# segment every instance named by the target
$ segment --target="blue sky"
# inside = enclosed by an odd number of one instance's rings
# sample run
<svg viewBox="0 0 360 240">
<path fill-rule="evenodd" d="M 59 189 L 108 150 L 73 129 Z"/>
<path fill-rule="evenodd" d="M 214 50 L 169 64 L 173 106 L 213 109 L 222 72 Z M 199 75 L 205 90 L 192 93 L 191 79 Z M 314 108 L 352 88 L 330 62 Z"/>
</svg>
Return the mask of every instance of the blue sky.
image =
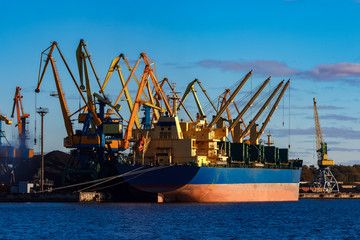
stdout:
<svg viewBox="0 0 360 240">
<path fill-rule="evenodd" d="M 80 39 L 85 38 L 100 78 L 104 79 L 111 60 L 121 53 L 126 54 L 133 63 L 142 51 L 155 61 L 159 78 L 167 77 L 177 84 L 177 91 L 183 92 L 188 82 L 196 78 L 200 79 L 213 99 L 225 89 L 232 85 L 253 68 L 254 74 L 242 91 L 249 91 L 272 75 L 272 87 L 283 79 L 291 78 L 291 85 L 266 131 L 270 130 L 277 146 L 284 147 L 291 145 L 290 152 L 291 157 L 304 159 L 306 164 L 316 164 L 313 110 L 313 97 L 317 99 L 320 121 L 329 150 L 329 156 L 339 164 L 351 164 L 359 163 L 360 126 L 359 93 L 360 87 L 360 20 L 358 16 L 360 1 L 314 1 L 306 0 L 284 1 L 249 1 L 156 1 L 152 2 L 144 1 L 62 1 L 58 3 L 46 1 L 1 1 L 0 6 L 0 34 L 1 112 L 10 117 L 15 86 L 21 86 L 25 112 L 30 113 L 29 133 L 34 136 L 35 108 L 35 89 L 38 77 L 40 54 L 53 41 L 57 41 L 73 71 L 77 77 L 75 51 Z M 48 96 L 55 88 L 52 76 L 47 73 L 41 92 L 37 98 L 37 106 L 48 107 L 50 111 L 45 120 L 46 151 L 57 149 L 63 150 L 62 139 L 66 134 L 57 98 Z M 60 69 L 60 74 L 70 107 L 75 109 L 78 104 L 78 98 L 68 76 Z M 13 142 L 16 138 L 16 128 L 5 126 L 7 136 Z M 120 87 L 115 79 L 108 92 L 114 99 Z M 35 151 L 40 150 L 37 144 Z M 41 120 L 37 117 L 37 125 Z"/>
</svg>

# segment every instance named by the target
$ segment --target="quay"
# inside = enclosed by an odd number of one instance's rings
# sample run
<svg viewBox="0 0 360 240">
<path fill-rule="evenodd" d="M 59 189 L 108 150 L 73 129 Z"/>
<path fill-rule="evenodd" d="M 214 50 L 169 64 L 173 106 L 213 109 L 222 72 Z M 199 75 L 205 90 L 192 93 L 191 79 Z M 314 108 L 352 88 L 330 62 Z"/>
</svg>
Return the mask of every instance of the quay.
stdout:
<svg viewBox="0 0 360 240">
<path fill-rule="evenodd" d="M 351 193 L 345 192 L 347 193 L 300 193 L 299 195 L 299 199 L 360 199 L 360 193 Z"/>
<path fill-rule="evenodd" d="M 0 194 L 0 202 L 100 202 L 109 201 L 109 199 L 104 193 L 94 192 L 85 192 L 63 193 L 53 193 L 40 193 L 6 194 Z"/>
</svg>

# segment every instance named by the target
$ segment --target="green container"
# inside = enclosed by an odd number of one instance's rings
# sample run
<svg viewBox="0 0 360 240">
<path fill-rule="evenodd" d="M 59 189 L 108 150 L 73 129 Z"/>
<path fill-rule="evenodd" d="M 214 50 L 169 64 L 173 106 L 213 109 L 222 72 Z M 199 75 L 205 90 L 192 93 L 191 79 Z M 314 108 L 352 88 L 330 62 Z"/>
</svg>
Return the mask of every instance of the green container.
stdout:
<svg viewBox="0 0 360 240">
<path fill-rule="evenodd" d="M 263 149 L 261 145 L 249 145 L 249 157 L 251 162 L 259 161 L 262 158 L 264 150 Z"/>
<path fill-rule="evenodd" d="M 289 149 L 285 148 L 283 149 L 279 149 L 279 158 L 281 163 L 288 163 L 289 155 Z"/>
<path fill-rule="evenodd" d="M 276 163 L 276 147 L 274 146 L 266 146 L 265 149 L 265 161 L 268 163 Z"/>
<path fill-rule="evenodd" d="M 243 143 L 231 143 L 230 147 L 231 149 L 231 155 L 230 155 L 232 160 L 234 161 L 238 161 L 242 162 L 247 160 L 249 156 L 248 149 L 248 145 Z"/>
</svg>

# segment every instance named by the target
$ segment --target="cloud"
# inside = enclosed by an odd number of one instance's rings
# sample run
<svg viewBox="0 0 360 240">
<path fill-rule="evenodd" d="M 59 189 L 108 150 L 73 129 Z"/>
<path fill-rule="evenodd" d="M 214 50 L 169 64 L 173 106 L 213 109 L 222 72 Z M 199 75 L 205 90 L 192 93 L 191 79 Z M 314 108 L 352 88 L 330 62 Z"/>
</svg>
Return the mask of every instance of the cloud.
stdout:
<svg viewBox="0 0 360 240">
<path fill-rule="evenodd" d="M 357 119 L 357 118 L 345 116 L 343 115 L 331 114 L 327 114 L 329 115 L 324 115 L 319 118 L 324 119 L 330 119 L 334 120 L 347 121 L 356 121 Z"/>
<path fill-rule="evenodd" d="M 358 77 L 360 77 L 360 63 L 351 63 L 341 62 L 343 63 L 327 64 L 319 64 L 307 71 L 299 72 L 297 76 L 304 78 L 308 78 L 321 81 L 338 81 L 355 82 L 359 81 Z"/>
<path fill-rule="evenodd" d="M 353 149 L 348 148 L 334 147 L 332 147 L 328 146 L 328 150 L 330 151 L 334 151 L 347 152 L 360 152 L 360 149 L 356 148 L 351 148 Z"/>
<path fill-rule="evenodd" d="M 335 106 L 329 105 L 321 105 L 316 107 L 318 108 L 316 109 L 332 110 L 336 110 L 345 109 L 342 107 Z M 310 106 L 293 106 L 290 108 L 295 109 L 312 109 L 315 107 L 312 105 L 308 105 Z"/>
<path fill-rule="evenodd" d="M 167 62 L 163 64 L 166 66 L 173 67 L 180 69 L 190 69 L 195 67 L 194 64 L 190 63 L 182 64 L 171 62 Z"/>
<path fill-rule="evenodd" d="M 288 67 L 286 63 L 274 61 L 265 60 L 247 61 L 243 61 L 215 60 L 205 59 L 207 60 L 202 60 L 196 63 L 196 65 L 206 68 L 216 68 L 225 71 L 241 71 L 239 72 L 254 70 L 254 73 L 257 74 L 268 76 L 282 77 L 292 75 L 298 74 L 300 70 L 293 69 Z"/>
<path fill-rule="evenodd" d="M 326 128 L 322 128 L 322 131 L 325 139 L 333 138 L 338 139 L 360 139 L 360 131 L 355 130 L 351 129 L 340 128 L 330 127 L 324 127 Z M 290 135 L 293 136 L 314 136 L 315 134 L 315 129 L 313 128 L 307 128 L 305 129 L 292 129 L 290 130 Z M 277 137 L 286 136 L 289 134 L 289 130 L 287 129 L 272 129 L 272 132 L 271 130 L 272 135 Z"/>
<path fill-rule="evenodd" d="M 195 63 L 195 66 L 199 66 L 205 68 L 219 69 L 225 71 L 245 72 L 247 71 L 254 70 L 254 74 L 265 76 L 283 77 L 294 76 L 304 79 L 319 81 L 337 82 L 359 83 L 360 75 L 360 63 L 350 63 L 344 62 L 332 64 L 319 64 L 309 70 L 301 70 L 290 68 L 287 64 L 283 62 L 266 60 L 244 61 L 222 60 L 205 59 Z M 176 66 L 179 68 L 185 68 L 194 67 L 194 65 L 190 65 L 186 66 Z"/>
<path fill-rule="evenodd" d="M 325 133 L 326 137 L 340 138 L 347 139 L 360 139 L 360 131 L 350 129 L 338 128 L 332 127 L 330 128 L 322 128 L 322 132 Z"/>
</svg>

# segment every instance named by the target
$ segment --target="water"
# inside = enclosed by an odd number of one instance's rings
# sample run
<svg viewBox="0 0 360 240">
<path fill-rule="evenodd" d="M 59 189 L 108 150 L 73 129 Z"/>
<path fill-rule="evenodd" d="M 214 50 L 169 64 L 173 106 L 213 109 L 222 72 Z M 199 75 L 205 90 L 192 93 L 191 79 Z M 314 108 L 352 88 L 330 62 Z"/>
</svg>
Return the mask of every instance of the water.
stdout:
<svg viewBox="0 0 360 240">
<path fill-rule="evenodd" d="M 301 200 L 297 202 L 259 203 L 205 204 L 155 204 L 111 203 L 91 204 L 69 203 L 0 203 L 1 212 L 0 217 L 1 228 L 0 239 L 360 239 L 360 200 Z"/>
</svg>

